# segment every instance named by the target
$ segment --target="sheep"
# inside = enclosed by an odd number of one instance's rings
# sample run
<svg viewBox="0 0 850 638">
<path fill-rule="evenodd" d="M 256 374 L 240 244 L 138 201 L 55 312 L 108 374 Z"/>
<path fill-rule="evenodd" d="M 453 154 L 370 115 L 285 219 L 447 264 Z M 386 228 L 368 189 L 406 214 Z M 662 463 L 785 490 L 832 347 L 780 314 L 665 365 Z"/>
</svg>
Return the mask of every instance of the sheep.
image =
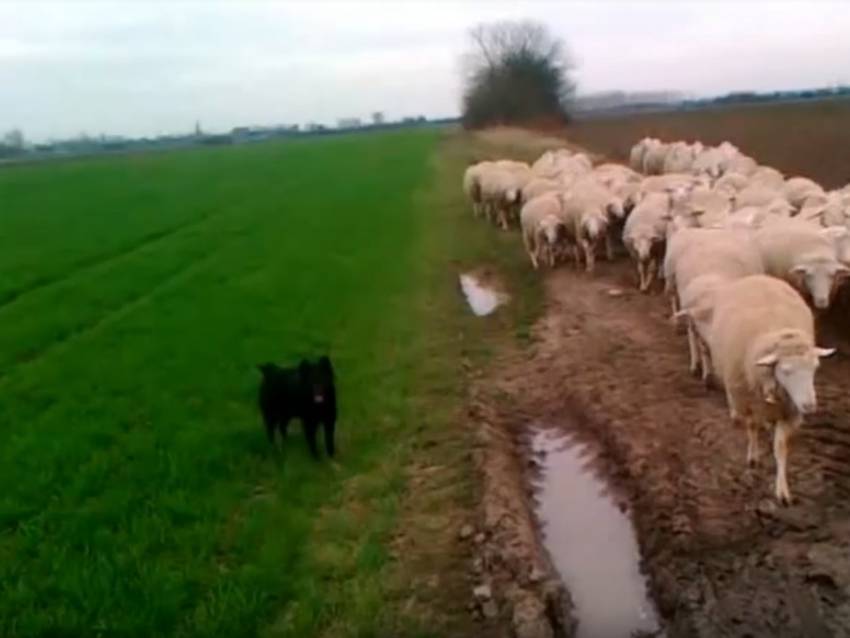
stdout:
<svg viewBox="0 0 850 638">
<path fill-rule="evenodd" d="M 821 234 L 832 242 L 836 259 L 842 264 L 846 266 L 850 266 L 850 229 L 840 226 L 831 226 L 820 230 Z"/>
<path fill-rule="evenodd" d="M 758 250 L 748 234 L 727 230 L 691 230 L 675 234 L 670 240 L 669 263 L 665 258 L 665 273 L 669 272 L 668 278 L 669 288 L 673 288 L 680 310 L 674 314 L 674 318 L 684 316 L 688 318 L 687 328 L 690 357 L 690 371 L 695 374 L 701 370 L 703 381 L 708 384 L 711 377 L 711 363 L 706 344 L 713 307 L 713 295 L 718 287 L 746 276 L 764 273 L 764 267 Z"/>
<path fill-rule="evenodd" d="M 715 148 L 706 148 L 694 158 L 691 168 L 691 172 L 695 175 L 705 175 L 712 179 L 717 179 L 722 175 L 723 169 L 723 163 L 726 159 L 723 153 Z"/>
<path fill-rule="evenodd" d="M 837 193 L 827 193 L 821 196 L 814 195 L 806 199 L 799 213 L 798 218 L 816 222 L 825 227 L 834 226 L 846 226 L 848 222 L 848 211 L 850 208 Z"/>
<path fill-rule="evenodd" d="M 758 168 L 758 164 L 753 158 L 739 153 L 736 157 L 729 158 L 721 163 L 724 175 L 728 173 L 735 173 L 746 176 L 752 175 Z"/>
<path fill-rule="evenodd" d="M 558 191 L 564 189 L 566 185 L 562 180 L 550 178 L 534 177 L 521 188 L 521 197 L 523 204 L 528 202 L 540 195 L 545 193 Z"/>
<path fill-rule="evenodd" d="M 463 191 L 471 203 L 474 217 L 478 217 L 481 214 L 483 207 L 480 184 L 480 177 L 493 163 L 485 161 L 468 166 L 464 173 L 463 182 Z"/>
<path fill-rule="evenodd" d="M 638 276 L 638 287 L 641 292 L 648 291 L 657 273 L 659 262 L 664 251 L 664 245 L 668 223 L 670 219 L 671 195 L 666 193 L 650 193 L 638 204 L 627 219 L 623 230 L 622 241 L 636 265 Z"/>
<path fill-rule="evenodd" d="M 554 176 L 571 178 L 575 179 L 591 172 L 592 168 L 592 162 L 585 154 L 576 154 L 570 157 L 558 159 L 555 164 L 557 171 Z"/>
<path fill-rule="evenodd" d="M 787 203 L 781 190 L 779 190 L 759 184 L 752 183 L 736 194 L 734 200 L 736 209 L 751 206 L 765 206 L 773 204 L 777 211 L 784 209 L 788 213 L 784 216 L 789 216 L 792 211 L 791 205 Z M 786 206 L 780 207 L 774 203 L 778 200 L 785 202 Z"/>
<path fill-rule="evenodd" d="M 652 176 L 644 178 L 640 185 L 637 196 L 638 204 L 648 193 L 668 193 L 676 190 L 689 189 L 700 183 L 699 180 L 692 175 L 682 174 L 665 174 L 667 175 Z"/>
<path fill-rule="evenodd" d="M 720 287 L 715 294 L 715 305 L 709 335 L 709 348 L 715 372 L 725 391 L 731 420 L 736 425 L 745 425 L 748 434 L 747 463 L 754 466 L 760 455 L 758 440 L 758 428 L 774 426 L 773 450 L 776 462 L 775 496 L 783 505 L 792 502 L 787 480 L 787 464 L 788 448 L 792 433 L 802 425 L 803 415 L 815 411 L 817 404 L 814 377 L 820 358 L 830 355 L 835 350 L 816 347 L 814 339 L 814 321 L 812 313 L 796 292 L 787 283 L 762 275 L 753 275 Z"/>
<path fill-rule="evenodd" d="M 584 253 L 587 273 L 594 273 L 595 253 L 598 246 L 604 242 L 606 248 L 606 253 L 610 260 L 612 248 L 608 242 L 608 228 L 611 217 L 622 213 L 621 206 L 610 192 L 592 179 L 583 179 L 573 185 L 564 201 L 563 214 L 571 241 Z M 577 267 L 580 267 L 580 252 L 574 249 Z"/>
<path fill-rule="evenodd" d="M 664 171 L 664 164 L 667 152 L 667 146 L 657 140 L 650 140 L 647 144 L 644 152 L 642 166 L 642 172 L 647 175 L 661 175 Z"/>
<path fill-rule="evenodd" d="M 821 233 L 820 229 L 810 223 L 796 219 L 788 219 L 766 225 L 752 233 L 763 260 L 766 273 L 789 282 L 802 292 L 808 293 L 816 309 L 826 309 L 829 305 L 836 279 L 845 276 L 850 270 L 836 259 L 834 243 Z"/>
<path fill-rule="evenodd" d="M 646 151 L 650 147 L 661 143 L 658 139 L 648 138 L 644 138 L 634 145 L 630 151 L 629 160 L 629 166 L 635 171 L 639 173 L 644 172 L 644 159 Z"/>
<path fill-rule="evenodd" d="M 685 173 L 690 171 L 692 167 L 694 159 L 694 153 L 692 148 L 687 144 L 683 142 L 675 142 L 669 146 L 664 160 L 663 169 L 663 173 L 667 174 L 672 173 Z"/>
<path fill-rule="evenodd" d="M 795 209 L 800 210 L 808 199 L 814 197 L 825 197 L 826 195 L 822 187 L 812 180 L 804 177 L 792 177 L 785 181 L 783 188 L 783 194 L 788 201 Z"/>
<path fill-rule="evenodd" d="M 479 177 L 481 197 L 484 206 L 484 210 L 491 222 L 498 222 L 503 229 L 507 230 L 510 222 L 516 215 L 516 209 L 520 203 L 521 189 L 524 178 L 515 172 L 494 166 L 483 172 Z"/>
<path fill-rule="evenodd" d="M 760 166 L 750 175 L 750 183 L 753 185 L 759 185 L 779 191 L 783 189 L 785 183 L 785 179 L 782 173 L 772 167 Z"/>
<path fill-rule="evenodd" d="M 697 225 L 705 227 L 722 224 L 732 210 L 732 202 L 730 198 L 721 192 L 705 187 L 697 187 L 675 199 L 673 215 L 684 216 L 692 220 L 688 225 L 692 226 Z"/>
<path fill-rule="evenodd" d="M 524 244 L 534 269 L 538 269 L 540 261 L 544 258 L 544 252 L 549 267 L 555 266 L 559 245 L 565 242 L 567 237 L 567 228 L 561 213 L 563 202 L 561 194 L 554 192 L 547 192 L 536 197 L 522 206 L 520 214 L 520 222 Z"/>
<path fill-rule="evenodd" d="M 717 191 L 731 197 L 735 195 L 749 185 L 749 179 L 745 174 L 738 172 L 727 172 L 714 183 L 713 188 Z"/>
</svg>

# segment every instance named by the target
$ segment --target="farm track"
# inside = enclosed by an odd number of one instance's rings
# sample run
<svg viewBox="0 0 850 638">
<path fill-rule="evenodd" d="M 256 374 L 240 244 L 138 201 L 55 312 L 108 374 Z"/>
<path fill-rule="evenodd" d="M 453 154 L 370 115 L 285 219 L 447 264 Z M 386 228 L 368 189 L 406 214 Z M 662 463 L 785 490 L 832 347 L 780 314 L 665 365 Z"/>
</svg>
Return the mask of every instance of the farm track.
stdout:
<svg viewBox="0 0 850 638">
<path fill-rule="evenodd" d="M 635 290 L 631 265 L 624 261 L 602 264 L 594 278 L 565 267 L 547 276 L 548 311 L 535 327 L 532 353 L 515 356 L 478 387 L 478 400 L 499 408 L 489 417 L 520 440 L 529 423 L 537 421 L 568 429 L 597 449 L 609 480 L 628 495 L 652 592 L 671 636 L 846 636 L 850 627 L 850 459 L 850 401 L 845 390 L 850 374 L 850 358 L 840 353 L 823 364 L 816 380 L 821 408 L 793 441 L 789 464 L 789 479 L 796 502 L 791 508 L 779 508 L 772 498 L 774 467 L 768 436 L 762 437 L 762 463 L 755 471 L 745 468 L 746 434 L 731 427 L 722 392 L 707 390 L 687 372 L 687 344 L 670 326 L 668 303 L 659 295 L 641 295 Z M 613 287 L 625 291 L 621 296 L 608 294 Z"/>
</svg>

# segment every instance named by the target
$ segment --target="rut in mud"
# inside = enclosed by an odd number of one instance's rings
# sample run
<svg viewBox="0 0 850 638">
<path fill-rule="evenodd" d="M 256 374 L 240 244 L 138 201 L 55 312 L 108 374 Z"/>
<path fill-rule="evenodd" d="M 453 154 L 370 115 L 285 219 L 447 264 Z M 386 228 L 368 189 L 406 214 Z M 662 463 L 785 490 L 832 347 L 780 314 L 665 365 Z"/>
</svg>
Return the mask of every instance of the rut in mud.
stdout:
<svg viewBox="0 0 850 638">
<path fill-rule="evenodd" d="M 597 447 L 607 479 L 629 499 L 651 593 L 668 636 L 846 636 L 850 630 L 850 402 L 850 360 L 843 352 L 824 362 L 816 380 L 820 407 L 792 443 L 788 477 L 797 503 L 789 508 L 778 508 L 772 497 L 774 466 L 769 454 L 755 471 L 745 468 L 746 435 L 730 425 L 722 392 L 709 391 L 687 373 L 687 343 L 671 327 L 666 303 L 660 295 L 644 296 L 635 291 L 631 266 L 623 260 L 612 264 L 602 263 L 594 277 L 563 268 L 547 276 L 548 311 L 534 330 L 535 345 L 527 353 L 517 355 L 475 386 L 471 416 L 509 439 L 520 459 L 529 449 L 522 436 L 530 422 L 563 423 Z M 516 463 L 528 486 L 533 463 Z M 517 536 L 503 535 L 502 544 L 517 545 Z M 484 477 L 498 487 L 495 498 L 503 488 L 497 479 Z M 485 510 L 494 508 L 485 498 Z"/>
</svg>

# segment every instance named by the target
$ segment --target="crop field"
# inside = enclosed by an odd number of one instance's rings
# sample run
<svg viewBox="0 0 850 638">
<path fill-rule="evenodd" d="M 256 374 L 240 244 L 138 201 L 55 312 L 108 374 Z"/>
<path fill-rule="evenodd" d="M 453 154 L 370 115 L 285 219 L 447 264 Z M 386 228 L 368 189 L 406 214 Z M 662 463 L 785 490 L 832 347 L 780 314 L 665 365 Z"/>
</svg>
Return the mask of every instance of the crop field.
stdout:
<svg viewBox="0 0 850 638">
<path fill-rule="evenodd" d="M 433 384 L 451 384 L 453 360 L 421 364 L 427 306 L 440 312 L 446 325 L 464 310 L 438 256 L 452 245 L 418 193 L 433 177 L 432 157 L 440 132 L 404 132 L 313 141 L 16 167 L 0 172 L 0 525 L 0 634 L 7 636 L 80 635 L 164 636 L 337 635 L 367 635 L 385 621 L 379 573 L 386 563 L 386 539 L 404 491 L 404 464 L 412 438 L 416 379 L 434 370 Z M 279 453 L 270 451 L 256 408 L 257 364 L 331 352 L 339 380 L 338 460 L 312 461 L 297 423 Z"/>
<path fill-rule="evenodd" d="M 828 189 L 842 186 L 850 181 L 850 155 L 846 151 L 850 143 L 850 99 L 837 99 L 798 103 L 730 106 L 701 109 L 696 111 L 625 115 L 578 120 L 566 130 L 566 136 L 572 142 L 617 161 L 627 161 L 629 149 L 638 140 L 646 136 L 655 136 L 665 141 L 686 140 L 699 140 L 706 144 L 718 144 L 725 140 L 731 141 L 762 164 L 773 166 L 789 176 L 800 175 L 812 178 Z"/>
</svg>

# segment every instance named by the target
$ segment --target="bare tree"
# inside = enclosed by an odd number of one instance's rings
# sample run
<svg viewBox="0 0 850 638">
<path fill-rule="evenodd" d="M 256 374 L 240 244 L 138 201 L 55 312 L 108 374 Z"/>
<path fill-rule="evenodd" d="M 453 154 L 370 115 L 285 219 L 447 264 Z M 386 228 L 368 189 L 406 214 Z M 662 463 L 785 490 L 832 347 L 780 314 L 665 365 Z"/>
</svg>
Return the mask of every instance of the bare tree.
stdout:
<svg viewBox="0 0 850 638">
<path fill-rule="evenodd" d="M 476 127 L 501 123 L 516 123 L 545 120 L 567 121 L 567 107 L 576 87 L 569 76 L 573 66 L 563 41 L 552 35 L 544 25 L 531 21 L 505 21 L 479 25 L 470 30 L 470 48 L 463 58 L 466 85 L 463 100 L 463 118 L 465 126 Z"/>
</svg>

